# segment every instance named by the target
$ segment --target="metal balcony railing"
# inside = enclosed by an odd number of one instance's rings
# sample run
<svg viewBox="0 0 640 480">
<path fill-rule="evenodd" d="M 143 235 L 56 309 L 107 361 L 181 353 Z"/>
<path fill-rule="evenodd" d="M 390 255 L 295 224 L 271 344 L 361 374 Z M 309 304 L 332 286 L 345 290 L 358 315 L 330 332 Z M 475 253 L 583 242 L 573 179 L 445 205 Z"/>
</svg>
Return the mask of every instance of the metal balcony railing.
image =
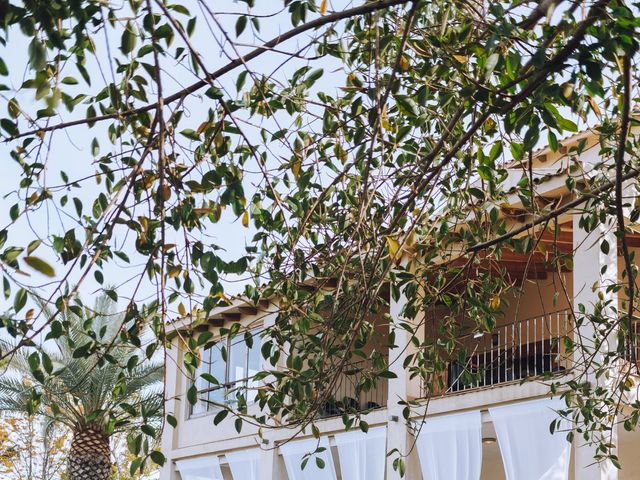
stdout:
<svg viewBox="0 0 640 480">
<path fill-rule="evenodd" d="M 342 415 L 342 413 L 373 410 L 385 407 L 387 403 L 388 389 L 388 383 L 386 379 L 381 378 L 377 380 L 376 385 L 372 386 L 368 389 L 358 388 L 361 378 L 366 371 L 371 369 L 372 366 L 370 361 L 360 361 L 360 362 L 349 364 L 335 386 L 333 395 L 326 401 L 323 409 L 319 414 L 319 418 L 325 418 Z"/>
<path fill-rule="evenodd" d="M 490 333 L 480 333 L 469 335 L 461 340 L 466 347 L 469 354 L 464 364 L 456 361 L 449 363 L 447 371 L 447 393 L 458 392 L 471 389 L 477 389 L 543 375 L 563 372 L 570 367 L 570 357 L 566 354 L 565 337 L 572 337 L 573 316 L 569 309 L 514 322 L 510 324 L 498 326 Z"/>
</svg>

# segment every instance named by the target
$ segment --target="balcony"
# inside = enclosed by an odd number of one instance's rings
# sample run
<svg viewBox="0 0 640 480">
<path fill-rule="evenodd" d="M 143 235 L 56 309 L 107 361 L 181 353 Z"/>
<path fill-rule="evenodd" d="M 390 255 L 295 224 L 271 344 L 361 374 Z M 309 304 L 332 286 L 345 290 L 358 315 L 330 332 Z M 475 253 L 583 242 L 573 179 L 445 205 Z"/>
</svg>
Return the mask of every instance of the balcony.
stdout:
<svg viewBox="0 0 640 480">
<path fill-rule="evenodd" d="M 498 385 L 516 382 L 529 378 L 558 374 L 570 369 L 571 361 L 567 352 L 565 339 L 572 339 L 573 323 L 573 315 L 569 309 L 521 320 L 496 327 L 493 332 L 469 334 L 461 338 L 461 342 L 470 353 L 464 362 L 453 361 L 448 364 L 446 374 L 446 390 L 437 393 L 441 395 L 486 388 Z"/>
<path fill-rule="evenodd" d="M 369 380 L 367 374 L 373 367 L 370 361 L 365 360 L 348 365 L 344 372 L 339 378 L 332 395 L 325 403 L 324 407 L 318 416 L 322 418 L 328 418 L 342 415 L 346 413 L 366 412 L 386 407 L 388 394 L 388 381 L 381 378 L 374 384 Z"/>
</svg>

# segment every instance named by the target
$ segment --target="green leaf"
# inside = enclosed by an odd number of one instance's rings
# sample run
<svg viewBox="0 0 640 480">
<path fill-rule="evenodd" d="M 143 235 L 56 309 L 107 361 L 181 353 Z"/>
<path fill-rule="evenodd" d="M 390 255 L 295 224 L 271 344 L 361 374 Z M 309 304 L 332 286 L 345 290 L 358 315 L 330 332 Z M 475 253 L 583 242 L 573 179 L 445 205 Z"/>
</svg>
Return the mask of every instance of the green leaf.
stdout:
<svg viewBox="0 0 640 480">
<path fill-rule="evenodd" d="M 40 358 L 37 352 L 32 352 L 27 358 L 28 364 L 32 372 L 38 369 L 40 365 Z"/>
<path fill-rule="evenodd" d="M 516 142 L 512 142 L 510 145 L 510 149 L 513 156 L 514 160 L 521 161 L 524 156 L 524 152 L 525 154 L 524 148 L 522 144 Z"/>
<path fill-rule="evenodd" d="M 46 352 L 42 351 L 41 354 L 42 363 L 43 367 L 48 374 L 51 374 L 53 370 L 53 364 L 50 357 L 49 356 Z"/>
<path fill-rule="evenodd" d="M 131 462 L 129 470 L 131 476 L 134 476 L 136 473 L 141 467 L 142 463 L 142 459 L 138 458 L 136 458 Z"/>
<path fill-rule="evenodd" d="M 394 97 L 400 110 L 406 114 L 412 116 L 419 116 L 419 109 L 418 105 L 414 100 L 407 96 L 403 95 L 396 95 Z"/>
<path fill-rule="evenodd" d="M 27 292 L 24 288 L 20 288 L 14 297 L 14 299 L 13 306 L 16 313 L 18 312 L 25 306 L 27 298 Z"/>
<path fill-rule="evenodd" d="M 213 421 L 216 426 L 222 422 L 228 415 L 229 411 L 227 410 L 222 410 L 216 414 Z"/>
<path fill-rule="evenodd" d="M 167 419 L 167 423 L 174 428 L 178 427 L 177 426 L 177 421 L 176 417 L 170 414 L 167 414 L 166 419 Z"/>
<path fill-rule="evenodd" d="M 134 32 L 134 28 L 131 22 L 127 22 L 126 26 L 123 32 L 121 39 L 121 45 L 120 49 L 126 56 L 134 49 L 136 44 L 137 36 Z"/>
<path fill-rule="evenodd" d="M 200 136 L 195 130 L 191 129 L 184 129 L 179 133 L 189 139 L 197 141 L 200 140 Z"/>
<path fill-rule="evenodd" d="M 94 157 L 99 155 L 99 151 L 100 151 L 98 140 L 95 138 L 94 137 L 91 143 L 91 152 Z"/>
<path fill-rule="evenodd" d="M 488 78 L 493 72 L 498 63 L 500 56 L 497 52 L 495 52 L 488 57 L 487 60 L 485 67 L 485 78 Z"/>
<path fill-rule="evenodd" d="M 31 242 L 30 242 L 27 248 L 26 253 L 27 255 L 31 255 L 41 244 L 41 240 L 40 240 L 37 239 Z"/>
<path fill-rule="evenodd" d="M 558 151 L 558 141 L 556 136 L 552 131 L 548 131 L 548 142 L 550 149 L 554 152 Z"/>
<path fill-rule="evenodd" d="M 103 292 L 109 297 L 109 298 L 115 302 L 119 301 L 118 300 L 118 294 L 112 289 L 108 289 Z"/>
<path fill-rule="evenodd" d="M 245 29 L 247 24 L 247 16 L 243 15 L 241 16 L 240 16 L 236 22 L 235 28 L 236 34 L 237 37 L 241 35 Z"/>
<path fill-rule="evenodd" d="M 219 99 L 223 97 L 223 95 L 222 91 L 218 88 L 214 86 L 211 86 L 205 91 L 205 95 L 212 99 Z"/>
<path fill-rule="evenodd" d="M 4 118 L 0 120 L 0 126 L 3 129 L 12 136 L 16 135 L 20 132 L 19 131 L 16 124 L 10 120 L 6 118 Z"/>
<path fill-rule="evenodd" d="M 576 124 L 572 121 L 561 116 L 557 116 L 556 119 L 560 128 L 567 131 L 573 132 L 577 132 L 578 128 Z"/>
<path fill-rule="evenodd" d="M 192 385 L 187 391 L 187 398 L 188 402 L 192 405 L 195 405 L 197 402 L 197 389 L 195 385 Z"/>
<path fill-rule="evenodd" d="M 140 428 L 143 433 L 151 437 L 155 438 L 156 432 L 155 428 L 148 424 L 142 424 Z"/>
<path fill-rule="evenodd" d="M 38 257 L 32 256 L 25 256 L 24 261 L 32 268 L 42 274 L 49 277 L 55 277 L 55 271 L 53 267 L 45 261 Z"/>
<path fill-rule="evenodd" d="M 166 461 L 165 457 L 161 452 L 157 450 L 154 450 L 150 453 L 150 457 L 152 461 L 156 464 L 160 466 L 164 465 Z"/>
<path fill-rule="evenodd" d="M 28 48 L 29 60 L 30 65 L 32 69 L 36 71 L 40 71 L 44 69 L 46 65 L 46 50 L 44 45 L 39 39 L 34 37 L 30 43 Z"/>
<path fill-rule="evenodd" d="M 240 91 L 244 85 L 248 72 L 245 70 L 238 74 L 238 76 L 236 80 L 236 87 L 237 91 Z"/>
<path fill-rule="evenodd" d="M 320 69 L 313 70 L 307 77 L 305 80 L 305 84 L 307 87 L 311 87 L 318 79 L 322 77 L 324 70 L 320 68 Z"/>
</svg>

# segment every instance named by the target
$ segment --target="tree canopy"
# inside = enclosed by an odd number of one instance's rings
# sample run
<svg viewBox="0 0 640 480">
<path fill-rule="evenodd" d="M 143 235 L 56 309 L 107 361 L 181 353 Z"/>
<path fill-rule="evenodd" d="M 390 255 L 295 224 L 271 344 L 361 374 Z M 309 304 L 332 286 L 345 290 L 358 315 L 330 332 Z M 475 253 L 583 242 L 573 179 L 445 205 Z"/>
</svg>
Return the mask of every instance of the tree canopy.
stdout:
<svg viewBox="0 0 640 480">
<path fill-rule="evenodd" d="M 459 346 L 460 315 L 490 332 L 504 305 L 501 299 L 516 286 L 504 273 L 470 276 L 473 267 L 500 256 L 505 248 L 534 255 L 535 235 L 517 236 L 538 226 L 558 232 L 556 220 L 570 208 L 584 211 L 581 226 L 587 232 L 614 219 L 625 262 L 623 282 L 610 288 L 626 293 L 625 311 L 602 308 L 584 315 L 606 327 L 621 327 L 623 343 L 598 368 L 603 373 L 631 345 L 637 293 L 635 260 L 625 243 L 625 216 L 635 223 L 640 207 L 622 194 L 625 180 L 634 190 L 639 160 L 632 111 L 636 81 L 638 3 L 613 0 L 580 1 L 302 0 L 229 2 L 137 0 L 120 3 L 90 1 L 0 2 L 1 135 L 7 173 L 2 181 L 9 207 L 0 232 L 0 261 L 7 312 L 0 320 L 1 334 L 13 337 L 15 347 L 0 351 L 3 360 L 44 336 L 53 340 L 70 333 L 65 313 L 84 314 L 79 293 L 102 290 L 124 309 L 118 336 L 150 359 L 166 346 L 165 326 L 171 318 L 191 316 L 195 326 L 237 292 L 254 302 L 278 297 L 278 321 L 264 335 L 262 354 L 275 365 L 286 354 L 288 371 L 260 373 L 274 388 L 260 390 L 261 416 L 250 416 L 242 400 L 223 411 L 265 426 L 275 415 L 301 427 L 312 423 L 323 393 L 375 337 L 369 315 L 386 310 L 388 284 L 395 299 L 403 294 L 409 303 L 395 329 L 409 331 L 419 353 L 410 355 L 404 366 L 430 386 L 437 382 L 435 372 Z M 569 206 L 538 202 L 531 167 L 532 151 L 544 144 L 559 152 L 564 136 L 592 126 L 602 159 L 584 181 L 566 180 L 574 198 Z M 600 430 L 620 404 L 616 395 L 579 381 L 561 386 L 571 391 L 567 414 L 580 416 L 585 431 Z M 426 345 L 411 320 L 436 303 L 451 308 L 438 330 L 439 347 Z M 108 342 L 90 333 L 72 354 L 112 361 Z M 518 214 L 527 220 L 519 230 L 509 230 L 502 206 L 514 190 L 523 205 Z M 207 334 L 193 335 L 187 369 L 197 370 L 198 348 L 212 341 Z M 375 354 L 368 381 L 389 377 L 387 358 Z M 508 181 L 508 167 L 523 172 L 515 188 Z M 634 405 L 624 419 L 635 428 L 640 410 Z M 557 268 L 568 267 L 568 255 L 552 256 Z M 151 326 L 156 340 L 143 341 L 142 332 Z M 575 157 L 586 149 L 581 143 L 566 155 Z M 358 422 L 356 413 L 343 418 L 348 426 Z M 602 456 L 613 455 L 603 438 Z M 465 277 L 464 289 L 450 286 Z"/>
</svg>

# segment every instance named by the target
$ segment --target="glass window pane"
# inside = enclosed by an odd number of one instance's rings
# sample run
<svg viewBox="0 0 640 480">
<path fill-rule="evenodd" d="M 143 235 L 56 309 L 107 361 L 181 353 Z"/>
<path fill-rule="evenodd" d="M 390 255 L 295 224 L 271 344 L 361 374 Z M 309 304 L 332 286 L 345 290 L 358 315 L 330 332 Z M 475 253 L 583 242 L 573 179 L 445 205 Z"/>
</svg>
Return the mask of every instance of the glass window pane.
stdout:
<svg viewBox="0 0 640 480">
<path fill-rule="evenodd" d="M 259 334 L 260 330 L 252 330 L 253 346 L 249 349 L 248 368 L 248 376 L 252 376 L 258 373 L 262 368 L 261 344 L 262 344 L 261 338 Z"/>
<path fill-rule="evenodd" d="M 209 373 L 221 384 L 226 383 L 225 365 L 225 361 L 223 360 L 221 348 L 225 342 L 220 341 L 210 348 L 210 364 Z"/>
<path fill-rule="evenodd" d="M 208 382 L 201 377 L 201 374 L 209 371 L 210 365 L 210 353 L 211 353 L 209 349 L 201 349 L 201 361 L 199 366 L 196 372 L 195 379 L 195 383 L 196 387 L 199 391 L 204 389 L 208 387 Z"/>
<path fill-rule="evenodd" d="M 234 337 L 231 341 L 231 345 L 229 359 L 229 382 L 232 383 L 238 380 L 246 379 L 247 375 L 247 346 L 242 335 Z"/>
<path fill-rule="evenodd" d="M 256 329 L 251 332 L 253 337 L 253 344 L 250 350 L 249 348 L 248 369 L 249 380 L 248 383 L 248 389 L 257 389 L 260 385 L 260 381 L 253 381 L 250 379 L 262 369 L 262 359 L 261 352 L 262 340 L 260 336 L 260 329 Z M 247 398 L 250 403 L 255 399 L 255 392 L 247 392 Z"/>
<path fill-rule="evenodd" d="M 218 408 L 218 405 L 224 404 L 225 389 L 223 385 L 218 386 L 212 386 L 213 389 L 208 392 L 209 409 L 213 409 Z"/>
</svg>

